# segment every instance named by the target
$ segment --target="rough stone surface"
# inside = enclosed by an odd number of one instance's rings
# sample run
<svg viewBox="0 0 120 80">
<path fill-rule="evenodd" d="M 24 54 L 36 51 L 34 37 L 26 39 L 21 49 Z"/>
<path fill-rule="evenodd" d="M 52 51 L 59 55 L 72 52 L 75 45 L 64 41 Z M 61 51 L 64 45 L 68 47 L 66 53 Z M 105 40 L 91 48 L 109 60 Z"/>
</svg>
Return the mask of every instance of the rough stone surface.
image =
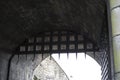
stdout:
<svg viewBox="0 0 120 80">
<path fill-rule="evenodd" d="M 10 70 L 10 73 L 9 80 L 32 80 L 35 74 L 40 80 L 42 76 L 42 78 L 42 80 L 46 80 L 47 79 L 43 79 L 44 78 L 48 75 L 50 77 L 55 78 L 52 80 L 68 80 L 68 79 L 64 72 L 57 64 L 52 58 L 52 60 L 48 60 L 51 59 L 47 56 L 49 56 L 48 54 L 44 54 L 43 58 L 42 60 L 42 56 L 39 54 L 36 55 L 34 59 L 34 55 L 32 55 L 28 54 L 30 55 L 25 56 L 27 55 L 21 55 L 20 54 L 19 59 L 17 55 L 13 57 L 15 58 L 12 59 Z M 6 80 L 7 76 L 8 68 L 8 62 L 10 58 L 11 55 L 3 52 L 0 52 L 0 80 Z M 38 73 L 40 72 L 44 73 L 42 74 L 43 76 L 38 75 L 40 74 L 36 74 L 37 72 L 36 73 L 37 68 L 40 64 L 41 65 L 43 66 L 39 68 L 41 68 L 38 72 Z M 98 62 L 100 65 L 99 61 L 100 61 L 99 59 L 100 57 L 96 55 L 96 56 L 95 60 L 98 61 Z M 93 57 L 95 56 L 91 53 L 90 55 L 88 52 L 88 56 L 89 54 L 92 58 Z M 46 58 L 47 57 L 49 58 Z"/>
<path fill-rule="evenodd" d="M 56 62 L 52 57 L 50 60 L 50 57 L 47 57 L 46 59 L 42 61 L 40 65 L 38 65 L 36 69 L 34 71 L 34 76 L 35 76 L 40 80 L 69 80 L 66 74 Z"/>
<path fill-rule="evenodd" d="M 45 55 L 44 58 L 46 60 L 43 60 L 41 55 L 36 55 L 35 59 L 33 61 L 33 55 L 28 55 L 26 59 L 26 55 L 20 55 L 19 58 L 18 60 L 18 56 L 14 56 L 14 59 L 13 57 L 10 69 L 10 73 L 9 80 L 33 80 L 34 75 L 38 75 L 36 76 L 39 78 L 38 76 L 39 76 L 43 77 L 39 79 L 41 80 L 46 80 L 48 79 L 45 79 L 50 77 L 55 78 L 51 80 L 68 80 L 67 77 L 64 72 L 57 64 L 53 59 L 51 61 L 50 58 L 48 56 L 50 55 Z M 0 79 L 1 80 L 7 80 L 5 79 L 6 77 L 7 71 L 6 67 L 7 69 L 7 62 L 3 63 L 5 61 L 2 61 L 3 66 L 0 66 L 1 75 L 0 76 L 3 76 Z M 43 65 L 43 67 L 38 70 L 37 66 L 38 67 L 39 65 Z M 36 70 L 37 70 L 39 71 L 37 72 L 42 72 L 42 74 L 36 74 Z M 46 58 L 47 57 L 49 58 Z M 43 78 L 44 76 L 44 79 Z"/>
<path fill-rule="evenodd" d="M 18 60 L 18 56 L 15 56 L 12 60 L 10 71 L 10 75 L 9 80 L 32 80 L 33 74 L 34 69 L 41 63 L 42 59 L 41 55 L 36 55 L 35 59 L 34 60 L 33 55 L 28 55 L 26 59 L 26 55 L 20 55 Z"/>
</svg>

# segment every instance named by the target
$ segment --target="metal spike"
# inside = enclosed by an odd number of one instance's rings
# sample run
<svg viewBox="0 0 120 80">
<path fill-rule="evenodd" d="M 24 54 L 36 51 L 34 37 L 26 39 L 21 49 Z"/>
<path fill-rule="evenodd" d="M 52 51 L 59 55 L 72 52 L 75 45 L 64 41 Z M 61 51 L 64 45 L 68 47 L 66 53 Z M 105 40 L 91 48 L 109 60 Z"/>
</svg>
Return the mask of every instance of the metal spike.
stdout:
<svg viewBox="0 0 120 80">
<path fill-rule="evenodd" d="M 76 59 L 77 61 L 78 54 L 76 51 Z"/>
<path fill-rule="evenodd" d="M 94 60 L 96 56 L 95 55 L 95 51 L 93 52 L 94 58 Z"/>
<path fill-rule="evenodd" d="M 69 53 L 67 51 L 67 59 L 69 59 Z"/>
<path fill-rule="evenodd" d="M 85 53 L 85 60 L 86 58 L 86 51 Z"/>
<path fill-rule="evenodd" d="M 17 65 L 19 61 L 19 53 L 18 55 L 18 59 L 16 63 Z"/>
<path fill-rule="evenodd" d="M 52 58 L 52 54 L 50 52 L 50 61 Z"/>
<path fill-rule="evenodd" d="M 27 59 L 27 53 L 26 55 L 26 61 Z"/>
<path fill-rule="evenodd" d="M 32 60 L 33 62 L 35 59 L 35 52 Z"/>
<path fill-rule="evenodd" d="M 60 54 L 59 52 L 58 57 L 60 60 Z"/>
<path fill-rule="evenodd" d="M 42 61 L 44 57 L 44 56 L 43 52 L 42 55 Z"/>
</svg>

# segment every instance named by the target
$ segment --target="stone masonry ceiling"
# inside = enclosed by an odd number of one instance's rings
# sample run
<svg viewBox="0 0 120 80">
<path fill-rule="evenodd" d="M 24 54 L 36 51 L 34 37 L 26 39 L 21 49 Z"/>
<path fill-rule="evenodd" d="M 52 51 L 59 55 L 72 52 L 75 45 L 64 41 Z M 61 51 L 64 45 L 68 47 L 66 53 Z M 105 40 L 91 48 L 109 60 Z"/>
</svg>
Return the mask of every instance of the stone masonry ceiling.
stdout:
<svg viewBox="0 0 120 80">
<path fill-rule="evenodd" d="M 89 37 L 97 42 L 98 39 L 101 31 L 101 27 L 105 26 L 105 17 L 106 12 L 105 1 L 103 0 L 0 0 L 0 49 L 5 50 L 13 50 L 22 42 L 27 38 L 32 36 L 42 31 L 62 30 L 62 29 L 67 30 L 72 30 L 78 32 L 87 33 Z"/>
</svg>

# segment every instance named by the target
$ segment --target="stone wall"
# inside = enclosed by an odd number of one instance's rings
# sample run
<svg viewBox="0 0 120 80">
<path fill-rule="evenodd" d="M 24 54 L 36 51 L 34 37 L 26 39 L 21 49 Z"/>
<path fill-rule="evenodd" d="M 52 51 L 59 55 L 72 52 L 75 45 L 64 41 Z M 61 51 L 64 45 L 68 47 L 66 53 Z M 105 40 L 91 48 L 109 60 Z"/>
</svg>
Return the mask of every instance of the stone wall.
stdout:
<svg viewBox="0 0 120 80">
<path fill-rule="evenodd" d="M 14 57 L 12 60 L 10 71 L 10 75 L 9 80 L 32 80 L 33 72 L 36 67 L 40 64 L 42 60 L 42 56 L 39 54 L 35 55 L 35 57 L 34 59 L 34 55 L 26 55 L 28 56 L 24 55 L 21 55 L 20 54 L 19 59 L 17 55 L 15 56 Z"/>
<path fill-rule="evenodd" d="M 46 59 L 42 61 L 40 65 L 38 65 L 38 67 L 34 70 L 34 79 L 33 80 L 37 80 L 36 79 L 38 80 L 69 80 L 69 79 L 66 74 L 62 69 L 52 57 L 50 60 L 50 57 L 47 57 Z M 35 76 L 37 78 L 35 79 Z"/>
<path fill-rule="evenodd" d="M 47 78 L 45 79 L 39 79 L 41 80 L 48 80 L 46 79 L 52 77 L 54 77 L 50 80 L 68 80 L 67 76 L 66 75 L 62 69 L 57 64 L 53 59 L 51 61 L 50 58 L 46 58 L 50 55 L 44 55 L 42 60 L 42 56 L 41 54 L 37 54 L 37 56 L 36 54 L 34 59 L 34 55 L 26 55 L 28 56 L 24 55 L 19 55 L 19 58 L 18 55 L 14 56 L 14 58 L 12 60 L 10 69 L 10 73 L 9 80 L 36 80 L 35 77 L 37 78 L 37 77 L 39 78 L 38 75 L 42 77 Z M 39 68 L 39 70 L 38 70 L 38 66 L 41 65 L 42 63 L 44 67 Z M 40 72 L 43 72 L 40 74 L 36 74 L 36 70 L 37 70 Z M 52 73 L 54 72 L 55 75 L 51 75 L 49 74 L 54 74 Z M 53 72 L 49 72 L 52 71 L 53 71 Z M 1 79 L 4 80 L 6 79 Z M 42 74 L 44 75 L 41 75 Z"/>
</svg>

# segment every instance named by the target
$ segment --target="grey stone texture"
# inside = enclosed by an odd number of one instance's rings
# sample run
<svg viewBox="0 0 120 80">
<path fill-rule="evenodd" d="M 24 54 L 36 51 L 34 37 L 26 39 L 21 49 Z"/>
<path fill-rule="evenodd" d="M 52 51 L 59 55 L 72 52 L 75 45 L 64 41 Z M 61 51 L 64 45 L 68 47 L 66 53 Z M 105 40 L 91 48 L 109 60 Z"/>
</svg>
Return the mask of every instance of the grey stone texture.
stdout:
<svg viewBox="0 0 120 80">
<path fill-rule="evenodd" d="M 13 58 L 11 62 L 9 77 L 9 80 L 35 80 L 33 79 L 35 75 L 36 76 L 39 78 L 38 76 L 39 76 L 43 77 L 39 80 L 46 80 L 52 77 L 52 79 L 50 80 L 68 80 L 67 76 L 57 63 L 56 63 L 52 57 L 51 61 L 49 56 L 48 58 L 49 55 L 45 54 L 43 57 L 43 58 L 42 60 L 42 56 L 41 54 L 37 54 L 37 56 L 36 54 L 34 58 L 34 55 L 19 55 L 19 58 L 16 54 Z M 10 58 L 11 55 L 6 53 L 1 52 L 0 55 L 0 80 L 6 80 L 7 78 L 8 66 L 8 62 Z M 43 65 L 43 67 L 38 67 L 41 65 Z M 39 73 L 40 71 L 41 73 L 41 74 Z M 39 74 L 36 74 L 37 73 Z"/>
<path fill-rule="evenodd" d="M 40 65 L 38 65 L 34 72 L 34 75 L 40 80 L 69 80 L 66 74 L 62 69 L 52 57 L 50 60 L 50 57 L 47 57 L 46 59 L 42 61 Z"/>
</svg>

